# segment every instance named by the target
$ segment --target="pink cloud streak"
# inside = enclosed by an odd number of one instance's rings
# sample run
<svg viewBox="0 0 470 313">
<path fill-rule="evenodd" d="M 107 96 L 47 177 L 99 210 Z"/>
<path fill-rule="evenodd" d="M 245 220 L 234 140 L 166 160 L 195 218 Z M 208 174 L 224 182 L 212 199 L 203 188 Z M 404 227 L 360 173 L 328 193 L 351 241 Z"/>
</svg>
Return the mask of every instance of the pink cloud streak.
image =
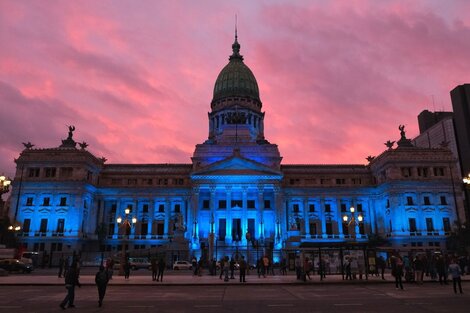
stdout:
<svg viewBox="0 0 470 313">
<path fill-rule="evenodd" d="M 365 156 L 381 154 L 385 140 L 399 138 L 397 125 L 407 124 L 407 136 L 412 137 L 418 134 L 416 116 L 422 109 L 451 110 L 449 91 L 457 85 L 469 82 L 470 25 L 465 15 L 470 6 L 464 1 L 443 2 L 439 1 L 260 1 L 243 1 L 238 5 L 217 1 L 192 2 L 142 1 L 136 6 L 126 1 L 106 1 L 54 2 L 1 0 L 0 5 L 0 42 L 5 43 L 0 50 L 0 124 L 1 154 L 0 171 L 12 175 L 14 171 L 13 160 L 23 148 L 21 142 L 31 141 L 39 147 L 56 147 L 66 136 L 66 125 L 75 124 L 77 140 L 90 142 L 89 150 L 97 156 L 105 156 L 111 163 L 189 163 L 195 145 L 207 139 L 207 118 L 215 80 L 231 53 L 234 13 L 238 13 L 241 52 L 258 80 L 265 118 L 265 134 L 270 142 L 278 144 L 285 163 L 365 163 Z M 433 109 L 431 94 L 436 102 Z"/>
</svg>

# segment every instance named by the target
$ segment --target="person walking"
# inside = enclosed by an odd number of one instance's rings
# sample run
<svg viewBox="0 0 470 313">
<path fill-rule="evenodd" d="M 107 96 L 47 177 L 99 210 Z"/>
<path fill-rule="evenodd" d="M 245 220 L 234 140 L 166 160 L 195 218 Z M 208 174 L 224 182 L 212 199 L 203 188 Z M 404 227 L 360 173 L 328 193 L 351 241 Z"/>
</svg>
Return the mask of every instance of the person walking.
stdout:
<svg viewBox="0 0 470 313">
<path fill-rule="evenodd" d="M 131 267 L 129 260 L 126 260 L 124 264 L 124 276 L 126 280 L 129 279 Z"/>
<path fill-rule="evenodd" d="M 108 273 L 105 269 L 105 267 L 101 265 L 98 272 L 96 273 L 95 278 L 95 283 L 97 287 L 98 291 L 99 301 L 98 300 L 99 307 L 101 307 L 106 291 L 107 285 L 109 281 Z"/>
<path fill-rule="evenodd" d="M 446 266 L 444 256 L 440 255 L 439 254 L 436 258 L 436 268 L 438 273 L 438 277 L 440 285 L 447 284 L 447 279 Z"/>
<path fill-rule="evenodd" d="M 163 258 L 160 258 L 158 262 L 158 274 L 156 280 L 162 282 L 163 282 L 163 275 L 166 265 L 166 264 Z"/>
<path fill-rule="evenodd" d="M 230 274 L 230 279 L 235 279 L 234 275 L 235 267 L 235 261 L 233 257 L 232 257 L 229 264 Z"/>
<path fill-rule="evenodd" d="M 280 265 L 281 275 L 287 275 L 287 262 L 285 258 L 282 258 Z"/>
<path fill-rule="evenodd" d="M 423 284 L 423 274 L 424 266 L 423 261 L 421 255 L 416 255 L 415 259 L 413 261 L 413 266 L 415 274 L 415 282 L 420 285 Z"/>
<path fill-rule="evenodd" d="M 61 278 L 63 273 L 64 267 L 64 259 L 63 254 L 62 254 L 59 260 L 59 267 L 58 278 Z"/>
<path fill-rule="evenodd" d="M 243 256 L 241 256 L 241 260 L 239 262 L 239 272 L 240 270 L 239 276 L 240 282 L 246 282 L 246 275 L 247 263 Z"/>
<path fill-rule="evenodd" d="M 303 281 L 306 281 L 307 276 L 310 281 L 311 279 L 310 275 L 311 269 L 310 261 L 308 257 L 305 257 L 303 265 L 305 274 L 303 278 Z"/>
<path fill-rule="evenodd" d="M 403 261 L 401 257 L 402 256 L 397 255 L 396 256 L 392 256 L 391 260 L 392 274 L 395 277 L 395 281 L 396 289 L 399 289 L 404 290 L 402 282 L 403 270 Z"/>
<path fill-rule="evenodd" d="M 266 278 L 266 274 L 268 273 L 269 265 L 269 260 L 267 256 L 265 254 L 262 259 L 263 267 L 263 277 Z"/>
<path fill-rule="evenodd" d="M 379 256 L 378 261 L 378 266 L 380 270 L 382 280 L 385 280 L 384 274 L 386 266 L 386 262 L 383 256 L 381 256 L 383 255 Z"/>
<path fill-rule="evenodd" d="M 152 281 L 156 281 L 157 280 L 158 266 L 156 258 L 152 258 L 151 261 L 152 278 Z"/>
<path fill-rule="evenodd" d="M 457 294 L 457 290 L 456 288 L 458 284 L 460 294 L 463 294 L 461 283 L 461 278 L 462 270 L 458 264 L 457 263 L 455 259 L 452 259 L 448 268 L 448 272 L 451 274 L 453 281 L 453 285 L 454 293 Z"/>
<path fill-rule="evenodd" d="M 219 263 L 220 271 L 219 279 L 222 279 L 222 277 L 224 273 L 224 267 L 225 259 L 223 256 L 220 260 L 220 265 Z"/>
<path fill-rule="evenodd" d="M 74 302 L 75 290 L 75 286 L 81 287 L 79 280 L 77 268 L 77 262 L 73 260 L 72 264 L 68 270 L 66 275 L 65 278 L 65 286 L 67 290 L 67 294 L 64 299 L 60 304 L 59 306 L 64 310 L 66 309 L 66 305 L 68 304 L 67 308 L 71 308 L 75 307 Z"/>
<path fill-rule="evenodd" d="M 229 271 L 230 265 L 229 258 L 227 255 L 224 260 L 224 265 L 223 270 L 224 274 L 225 278 L 224 276 L 224 281 L 227 282 L 229 281 Z"/>
</svg>

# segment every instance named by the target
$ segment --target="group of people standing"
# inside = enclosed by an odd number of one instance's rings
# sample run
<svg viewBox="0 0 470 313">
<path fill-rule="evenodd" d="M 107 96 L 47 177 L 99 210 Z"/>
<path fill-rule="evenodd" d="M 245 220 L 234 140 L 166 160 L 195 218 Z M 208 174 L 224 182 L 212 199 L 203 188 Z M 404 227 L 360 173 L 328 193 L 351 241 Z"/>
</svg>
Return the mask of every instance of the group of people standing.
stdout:
<svg viewBox="0 0 470 313">
<path fill-rule="evenodd" d="M 392 275 L 395 279 L 395 283 L 396 289 L 404 290 L 402 280 L 403 276 L 409 282 L 414 281 L 419 285 L 423 284 L 423 278 L 427 269 L 427 260 L 425 255 L 417 254 L 410 262 L 410 258 L 406 256 L 403 257 L 397 253 L 391 256 L 390 261 Z M 454 293 L 457 293 L 457 286 L 460 293 L 462 294 L 463 292 L 461 284 L 461 277 L 464 273 L 464 269 L 458 264 L 458 259 L 455 257 L 447 257 L 437 253 L 433 258 L 434 265 L 430 274 L 432 280 L 437 281 L 436 273 L 438 275 L 440 285 L 448 285 L 447 278 L 449 274 L 452 277 Z"/>
</svg>

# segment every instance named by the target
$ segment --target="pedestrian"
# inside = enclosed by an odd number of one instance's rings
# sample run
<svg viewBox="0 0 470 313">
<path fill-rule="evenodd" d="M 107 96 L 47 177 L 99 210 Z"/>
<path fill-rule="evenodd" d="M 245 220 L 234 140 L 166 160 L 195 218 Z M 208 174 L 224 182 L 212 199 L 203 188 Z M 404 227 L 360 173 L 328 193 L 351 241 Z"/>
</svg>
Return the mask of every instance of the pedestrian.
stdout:
<svg viewBox="0 0 470 313">
<path fill-rule="evenodd" d="M 415 282 L 420 285 L 423 283 L 423 274 L 424 266 L 423 261 L 421 255 L 416 255 L 416 256 L 413 261 L 413 266 L 415 274 Z"/>
<path fill-rule="evenodd" d="M 158 266 L 156 258 L 152 258 L 151 261 L 152 278 L 152 281 L 156 281 L 157 280 Z"/>
<path fill-rule="evenodd" d="M 67 308 L 71 308 L 75 307 L 74 302 L 75 290 L 75 286 L 81 287 L 79 280 L 77 269 L 77 262 L 73 261 L 72 265 L 70 267 L 67 272 L 67 274 L 65 277 L 65 286 L 67 290 L 67 294 L 64 299 L 60 304 L 59 306 L 64 310 L 66 309 L 66 305 L 68 304 Z"/>
<path fill-rule="evenodd" d="M 350 266 L 352 275 L 352 279 L 355 280 L 357 279 L 358 267 L 358 262 L 356 257 L 351 257 L 351 259 Z"/>
<path fill-rule="evenodd" d="M 243 256 L 241 256 L 241 260 L 239 262 L 239 272 L 240 270 L 239 276 L 240 282 L 246 282 L 246 275 L 247 263 Z"/>
<path fill-rule="evenodd" d="M 163 275 L 166 265 L 166 264 L 163 258 L 160 258 L 158 262 L 158 270 L 157 281 L 163 282 Z"/>
<path fill-rule="evenodd" d="M 125 279 L 129 279 L 131 267 L 129 260 L 126 259 L 125 263 L 124 264 L 124 275 Z"/>
<path fill-rule="evenodd" d="M 346 276 L 345 277 L 346 280 L 352 280 L 351 262 L 351 261 L 350 257 L 346 257 L 345 264 L 344 264 Z"/>
<path fill-rule="evenodd" d="M 263 271 L 263 263 L 261 258 L 259 259 L 257 259 L 257 270 L 258 278 L 260 278 Z"/>
<path fill-rule="evenodd" d="M 59 267 L 58 278 L 61 278 L 63 273 L 64 267 L 64 259 L 63 254 L 62 254 L 59 260 Z"/>
<path fill-rule="evenodd" d="M 220 266 L 220 272 L 219 279 L 223 279 L 222 278 L 224 272 L 223 268 L 224 269 L 225 258 L 223 256 L 220 260 L 219 268 Z"/>
<path fill-rule="evenodd" d="M 282 258 L 280 265 L 281 276 L 282 275 L 287 275 L 287 262 L 285 258 Z"/>
<path fill-rule="evenodd" d="M 384 274 L 386 266 L 386 262 L 383 256 L 381 256 L 383 255 L 379 256 L 378 260 L 378 264 L 380 271 L 382 280 L 385 280 Z"/>
<path fill-rule="evenodd" d="M 463 294 L 461 283 L 461 277 L 462 271 L 459 265 L 457 264 L 455 259 L 452 259 L 448 268 L 448 272 L 451 274 L 453 281 L 453 285 L 454 293 L 457 294 L 457 290 L 456 288 L 458 284 L 460 294 Z"/>
<path fill-rule="evenodd" d="M 443 256 L 442 255 L 438 255 L 436 259 L 436 268 L 438 273 L 438 277 L 440 285 L 447 284 L 447 277 L 445 260 Z"/>
<path fill-rule="evenodd" d="M 64 258 L 64 268 L 63 277 L 66 277 L 68 271 L 70 267 L 70 262 L 69 257 L 65 257 L 67 258 Z"/>
<path fill-rule="evenodd" d="M 232 257 L 229 264 L 230 274 L 230 279 L 235 279 L 234 275 L 235 265 L 235 261 L 233 257 Z"/>
<path fill-rule="evenodd" d="M 392 256 L 391 260 L 392 274 L 395 278 L 395 281 L 396 289 L 399 289 L 404 290 L 402 282 L 403 270 L 403 261 L 400 255 L 395 255 L 397 256 Z"/>
<path fill-rule="evenodd" d="M 269 259 L 265 254 L 262 259 L 263 267 L 263 277 L 266 278 L 266 275 L 268 271 L 269 267 Z"/>
<path fill-rule="evenodd" d="M 225 277 L 224 280 L 226 282 L 230 281 L 229 280 L 229 271 L 230 265 L 229 258 L 227 255 L 224 260 L 224 266 L 223 268 Z"/>
<path fill-rule="evenodd" d="M 106 291 L 107 285 L 109 281 L 108 273 L 107 272 L 104 267 L 104 266 L 101 265 L 98 272 L 96 273 L 95 278 L 95 283 L 97 287 L 98 291 L 99 301 L 98 300 L 99 307 L 101 307 Z"/>
<path fill-rule="evenodd" d="M 198 264 L 197 260 L 195 256 L 193 256 L 192 261 L 191 260 L 193 271 L 193 275 L 196 276 L 198 271 Z"/>
<path fill-rule="evenodd" d="M 199 277 L 203 275 L 202 274 L 204 266 L 204 262 L 202 257 L 201 256 L 198 262 L 198 270 L 197 274 Z"/>
</svg>

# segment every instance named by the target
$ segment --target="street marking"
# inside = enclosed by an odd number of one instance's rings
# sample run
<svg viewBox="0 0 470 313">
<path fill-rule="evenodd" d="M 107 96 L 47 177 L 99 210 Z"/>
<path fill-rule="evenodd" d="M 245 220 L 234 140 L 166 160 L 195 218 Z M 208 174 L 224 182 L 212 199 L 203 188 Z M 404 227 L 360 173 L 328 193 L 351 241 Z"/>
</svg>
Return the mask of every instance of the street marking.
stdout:
<svg viewBox="0 0 470 313">
<path fill-rule="evenodd" d="M 269 304 L 268 307 L 292 307 L 295 305 L 291 304 Z"/>
<path fill-rule="evenodd" d="M 133 306 L 126 306 L 129 308 L 154 308 L 154 307 L 153 305 L 147 306 L 140 305 L 137 305 Z"/>
</svg>

